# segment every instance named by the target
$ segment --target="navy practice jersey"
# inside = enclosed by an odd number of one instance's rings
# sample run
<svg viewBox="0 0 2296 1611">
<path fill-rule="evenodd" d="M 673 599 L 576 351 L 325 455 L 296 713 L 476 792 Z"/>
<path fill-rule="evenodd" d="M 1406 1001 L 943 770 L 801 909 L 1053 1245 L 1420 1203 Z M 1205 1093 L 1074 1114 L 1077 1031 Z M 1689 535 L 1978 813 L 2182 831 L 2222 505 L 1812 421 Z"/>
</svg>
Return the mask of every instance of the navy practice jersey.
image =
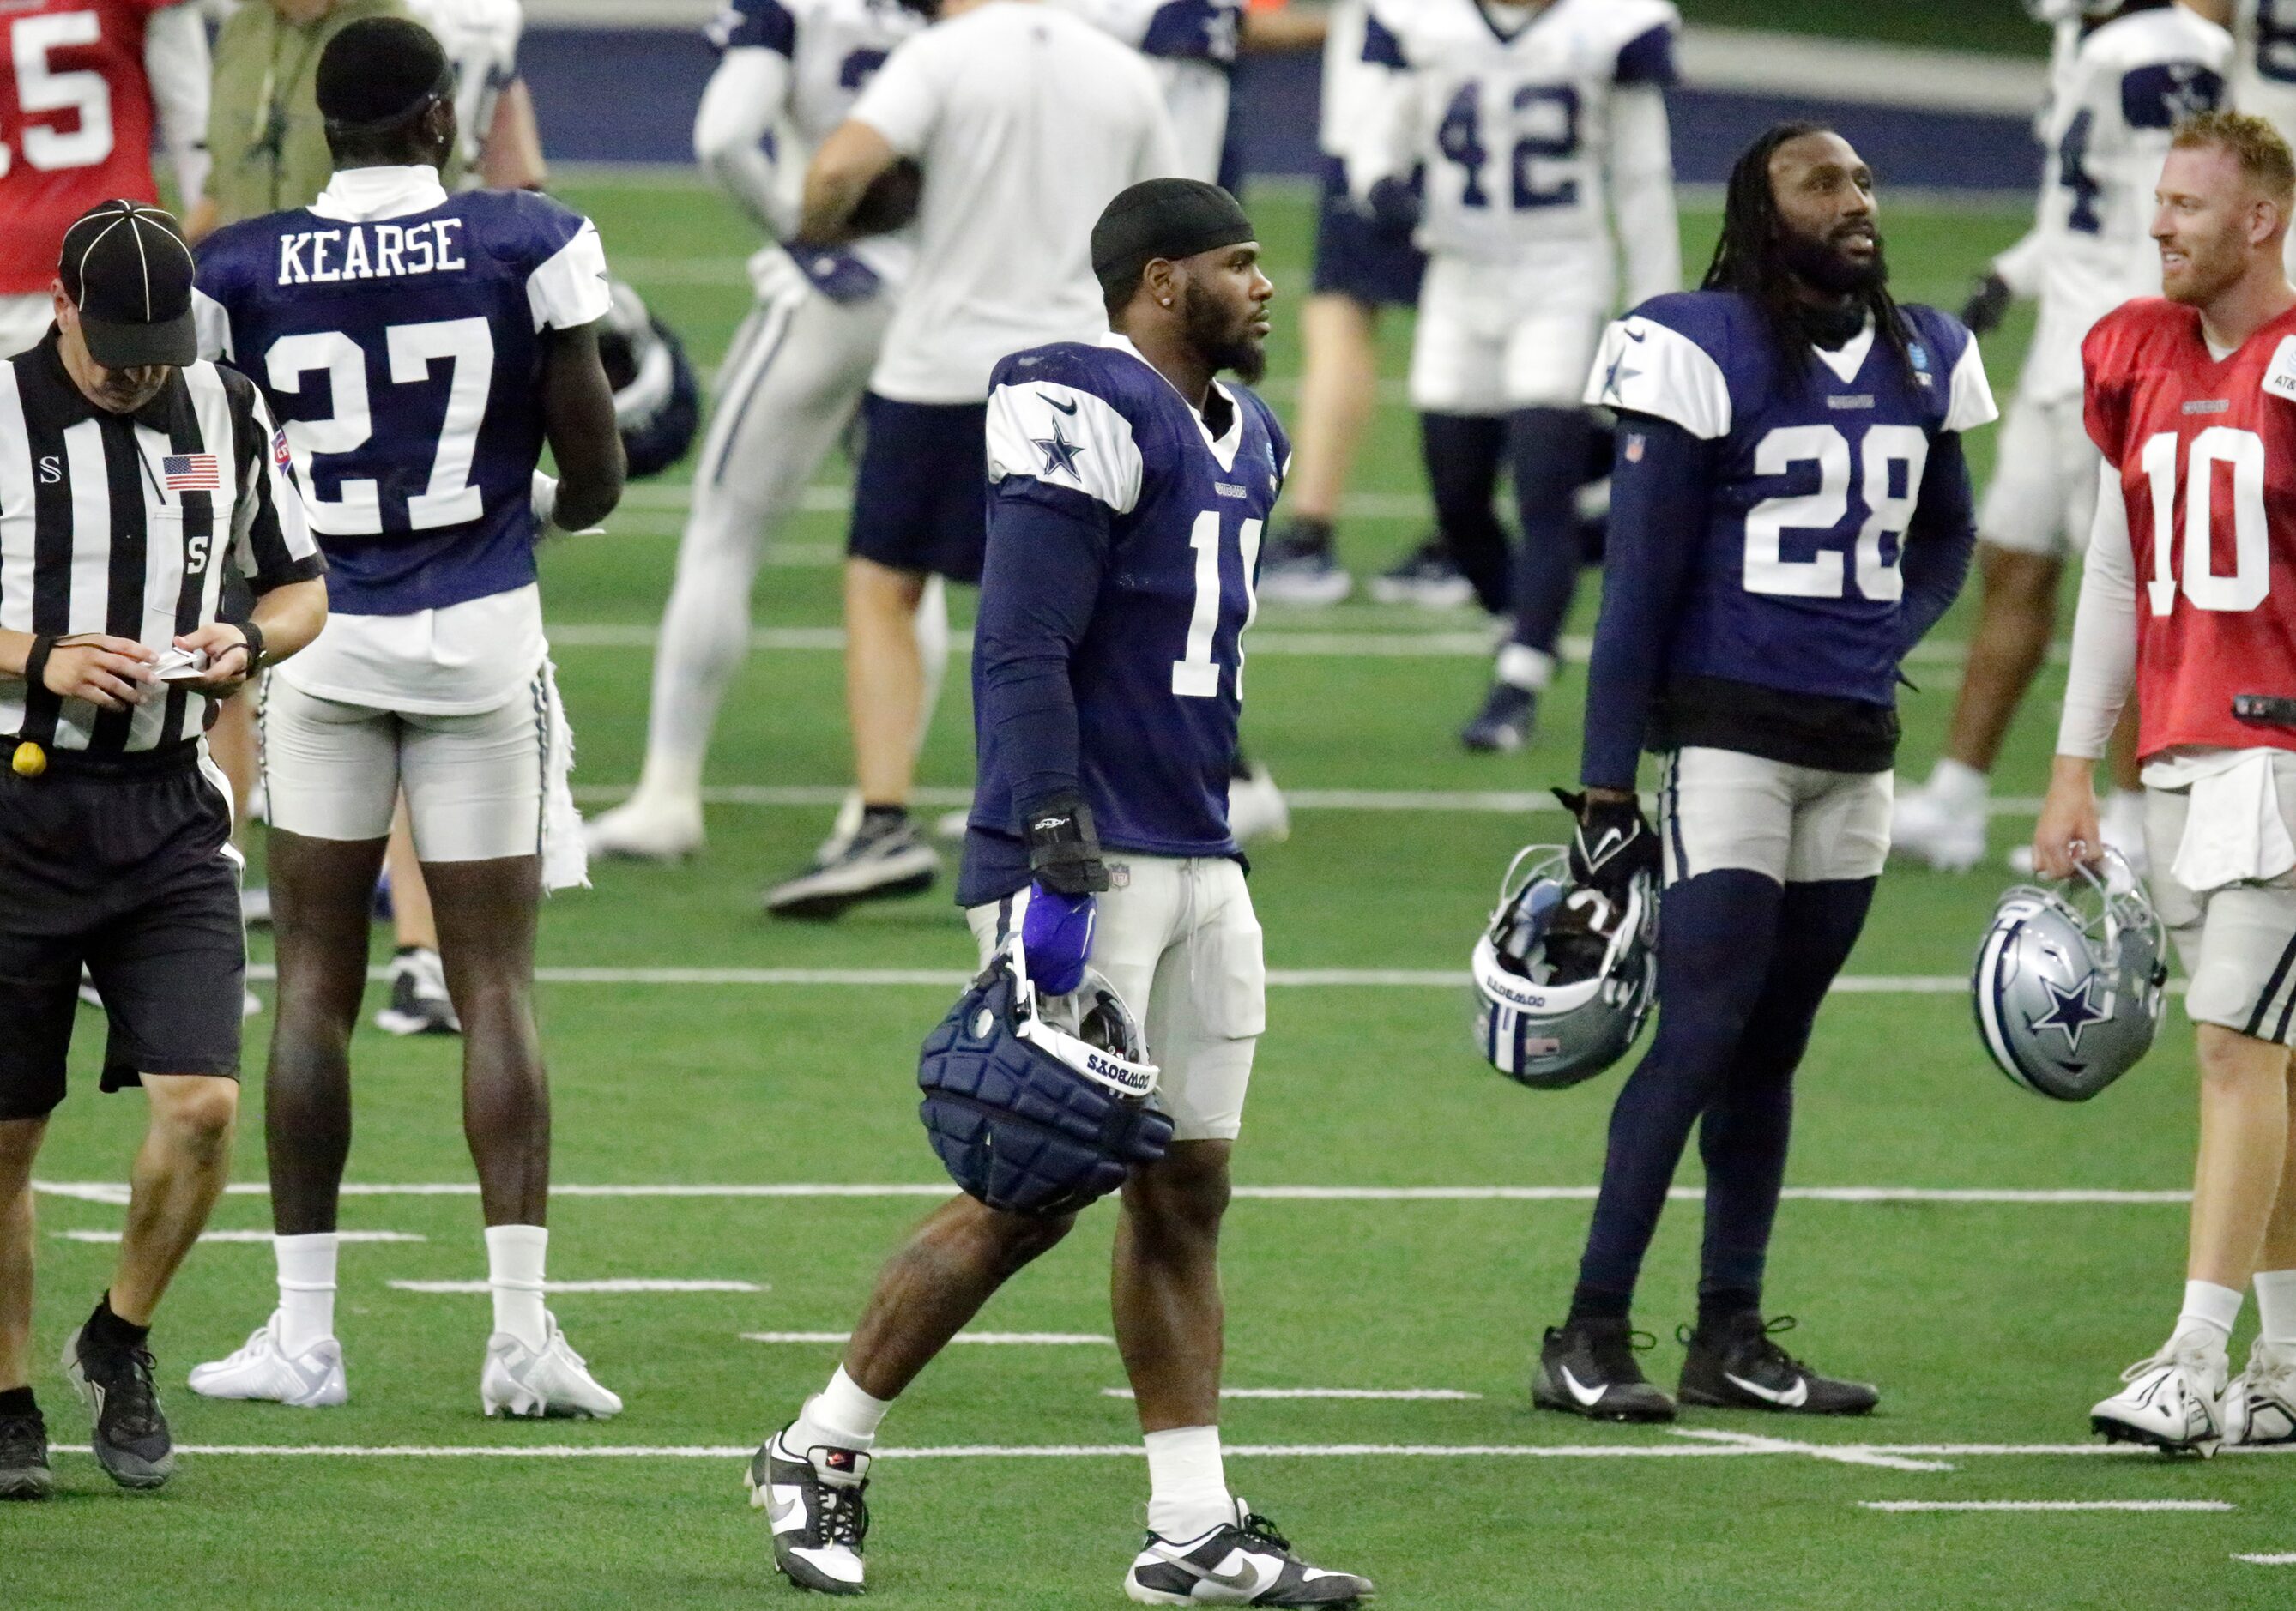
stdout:
<svg viewBox="0 0 2296 1611">
<path fill-rule="evenodd" d="M 608 307 L 604 258 L 593 225 L 553 200 L 529 192 L 468 192 L 411 211 L 363 219 L 337 198 L 391 183 L 427 201 L 418 169 L 363 169 L 339 176 L 316 207 L 257 217 L 218 232 L 198 252 L 203 345 L 254 378 L 284 426 L 303 479 L 310 523 L 328 558 L 331 609 L 345 615 L 405 615 L 510 592 L 535 582 L 533 478 L 545 441 L 540 388 L 546 330 L 576 328 L 601 317 Z"/>
<path fill-rule="evenodd" d="M 1630 495 L 1615 514 L 1595 674 L 1640 661 L 1651 692 L 1686 683 L 1718 681 L 1792 696 L 1782 708 L 1809 710 L 1834 702 L 1870 708 L 1889 724 L 1903 654 L 1959 586 L 1972 536 L 1960 434 L 1997 416 L 1974 339 L 1956 320 L 1927 307 L 1904 307 L 1907 362 L 1871 325 L 1834 351 L 1811 348 L 1806 374 L 1797 376 L 1781 361 L 1761 308 L 1735 291 L 1702 291 L 1654 298 L 1608 330 L 1586 398 L 1621 412 L 1619 470 Z M 1587 777 L 1630 781 L 1650 701 L 1631 699 L 1611 711 L 1604 688 L 1591 686 Z M 1941 562 L 1907 592 L 1908 552 Z M 1650 499 L 1675 496 L 1695 487 L 1695 504 L 1661 511 Z M 1636 477 L 1667 481 L 1645 494 Z"/>
<path fill-rule="evenodd" d="M 1072 789 L 1089 806 L 1103 847 L 1174 857 L 1236 855 L 1226 810 L 1244 681 L 1242 637 L 1253 617 L 1259 545 L 1289 464 L 1290 446 L 1269 408 L 1247 388 L 1215 385 L 1209 421 L 1120 335 L 1100 345 L 1057 344 L 1006 358 L 994 372 L 988 419 L 990 523 L 973 661 L 980 773 L 958 899 L 968 905 L 999 898 L 1029 882 L 1021 814 Z"/>
</svg>

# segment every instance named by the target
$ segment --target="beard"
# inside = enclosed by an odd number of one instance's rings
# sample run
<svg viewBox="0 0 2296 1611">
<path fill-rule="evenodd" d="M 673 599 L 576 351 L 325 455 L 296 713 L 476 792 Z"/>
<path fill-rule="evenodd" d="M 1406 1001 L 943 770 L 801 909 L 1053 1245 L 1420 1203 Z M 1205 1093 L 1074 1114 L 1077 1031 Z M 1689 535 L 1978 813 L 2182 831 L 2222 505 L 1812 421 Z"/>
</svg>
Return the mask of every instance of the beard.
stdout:
<svg viewBox="0 0 2296 1611">
<path fill-rule="evenodd" d="M 1868 294 L 1887 285 L 1889 274 L 1883 243 L 1878 233 L 1874 236 L 1874 256 L 1863 263 L 1848 257 L 1835 239 L 1814 237 L 1781 225 L 1780 255 L 1785 269 L 1814 289 L 1829 296 L 1847 297 Z"/>
<path fill-rule="evenodd" d="M 1267 358 L 1264 344 L 1250 329 L 1258 309 L 1234 315 L 1209 290 L 1192 283 L 1184 291 L 1185 332 L 1190 343 L 1215 371 L 1231 371 L 1247 385 L 1257 384 L 1266 372 Z"/>
</svg>

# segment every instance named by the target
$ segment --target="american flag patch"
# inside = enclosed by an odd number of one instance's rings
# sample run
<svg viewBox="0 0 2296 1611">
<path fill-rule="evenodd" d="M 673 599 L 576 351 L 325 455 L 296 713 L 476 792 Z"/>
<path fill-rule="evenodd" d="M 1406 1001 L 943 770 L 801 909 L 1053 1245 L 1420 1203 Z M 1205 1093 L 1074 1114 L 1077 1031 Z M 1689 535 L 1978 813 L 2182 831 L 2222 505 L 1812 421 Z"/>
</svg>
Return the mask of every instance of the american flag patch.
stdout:
<svg viewBox="0 0 2296 1611">
<path fill-rule="evenodd" d="M 167 490 L 176 493 L 220 490 L 218 459 L 213 454 L 167 455 L 162 462 L 162 475 Z"/>
</svg>

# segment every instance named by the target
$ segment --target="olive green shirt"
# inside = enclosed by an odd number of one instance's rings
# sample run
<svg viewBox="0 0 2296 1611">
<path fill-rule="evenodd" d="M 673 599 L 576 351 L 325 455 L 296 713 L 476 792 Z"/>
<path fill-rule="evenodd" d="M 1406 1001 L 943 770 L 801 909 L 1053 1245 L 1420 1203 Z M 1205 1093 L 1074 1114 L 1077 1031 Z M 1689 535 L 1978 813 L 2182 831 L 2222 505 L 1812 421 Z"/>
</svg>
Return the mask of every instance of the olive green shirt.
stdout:
<svg viewBox="0 0 2296 1611">
<path fill-rule="evenodd" d="M 401 0 L 339 0 L 320 20 L 304 26 L 288 22 L 267 0 L 249 0 L 225 24 L 215 44 L 209 145 L 214 160 L 207 192 L 217 203 L 219 225 L 311 204 L 326 186 L 333 168 L 314 92 L 317 63 L 328 42 L 349 23 L 367 18 L 409 15 Z M 457 161 L 441 179 L 452 189 Z"/>
</svg>

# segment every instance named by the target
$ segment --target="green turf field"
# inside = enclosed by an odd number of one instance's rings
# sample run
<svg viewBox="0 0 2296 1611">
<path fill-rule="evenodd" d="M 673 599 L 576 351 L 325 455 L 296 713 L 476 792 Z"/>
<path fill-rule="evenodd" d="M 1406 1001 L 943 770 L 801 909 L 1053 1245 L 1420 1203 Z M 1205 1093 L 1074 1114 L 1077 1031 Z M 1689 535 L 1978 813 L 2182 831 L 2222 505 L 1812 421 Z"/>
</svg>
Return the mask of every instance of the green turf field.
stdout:
<svg viewBox="0 0 2296 1611">
<path fill-rule="evenodd" d="M 1527 1409 L 1527 1367 L 1567 1297 L 1616 1077 L 1559 1096 L 1507 1087 L 1471 1051 L 1461 969 L 1508 853 L 1562 819 L 1494 807 L 1574 772 L 1578 683 L 1567 679 L 1527 756 L 1469 758 L 1452 741 L 1485 679 L 1472 619 L 1354 605 L 1312 616 L 1268 609 L 1252 643 L 1250 742 L 1300 799 L 1293 838 L 1255 855 L 1255 886 L 1275 977 L 1226 1248 L 1232 1389 L 1445 1390 L 1447 1399 L 1235 1399 L 1226 1419 L 1232 1484 L 1319 1558 L 1370 1574 L 1395 1607 L 2259 1607 L 2296 1604 L 2296 1570 L 2235 1558 L 2296 1550 L 2295 1467 L 2266 1455 L 2172 1466 L 2090 1449 L 2085 1411 L 2159 1336 L 2177 1295 L 2193 1125 L 2189 1037 L 2178 1018 L 2151 1063 L 2090 1109 L 2045 1107 L 1991 1071 L 1957 983 L 2005 875 L 1895 874 L 1810 1052 L 1770 1291 L 1818 1362 L 1884 1385 L 1882 1413 L 1850 1426 L 1695 1413 L 1673 1430 L 1598 1428 Z M 340 1312 L 354 1400 L 331 1413 L 202 1402 L 180 1384 L 188 1367 L 234 1347 L 274 1301 L 266 1247 L 214 1242 L 193 1255 L 154 1334 L 184 1461 L 160 1495 L 119 1493 L 81 1452 L 61 1456 L 55 1503 L 0 1509 L 0 1606 L 739 1607 L 785 1596 L 739 1483 L 745 1452 L 827 1375 L 833 1344 L 744 1340 L 744 1334 L 843 1331 L 884 1252 L 945 1184 L 914 1117 L 914 1050 L 972 959 L 959 914 L 939 894 L 818 928 L 765 925 L 754 893 L 809 853 L 829 811 L 731 798 L 712 807 L 709 854 L 676 870 L 610 866 L 546 912 L 545 964 L 541 1004 L 555 1076 L 554 1279 L 746 1282 L 755 1290 L 558 1296 L 553 1306 L 627 1412 L 601 1425 L 493 1425 L 476 1413 L 487 1300 L 392 1285 L 483 1278 L 477 1208 L 458 1130 L 455 1046 L 359 1037 L 359 1118 L 344 1229 L 416 1239 L 347 1247 Z M 1113 1348 L 1086 1342 L 952 1349 L 887 1423 L 880 1468 L 870 1556 L 874 1592 L 896 1607 L 1110 1607 L 1136 1539 L 1146 1482 Z M 684 492 L 668 482 L 635 489 L 611 537 L 561 546 L 545 561 L 554 639 L 594 801 L 636 774 L 653 625 L 668 580 Z M 845 775 L 832 557 L 842 527 L 826 487 L 757 589 L 761 642 L 727 707 L 712 785 L 833 792 Z M 713 364 L 743 306 L 743 228 L 702 191 L 625 181 L 568 184 L 623 266 Z M 114 1191 L 42 1197 L 40 1352 L 50 1358 L 102 1288 L 122 1212 Z M 1105 1337 L 1106 1207 L 986 1312 L 984 1329 Z M 1412 417 L 1390 397 L 1342 540 L 1363 575 L 1422 531 Z M 40 1173 L 51 1183 L 121 1182 L 143 1106 L 94 1094 L 94 1016 Z M 1971 212 L 1884 217 L 1905 293 L 1947 302 L 2021 219 Z M 1652 1374 L 1670 1385 L 1694 1279 L 1695 1203 L 1662 1228 L 1638 1320 L 1660 1337 Z M 1906 699 L 1908 771 L 1926 772 L 1948 715 L 1966 607 L 1942 626 Z M 236 1177 L 216 1228 L 266 1231 L 258 1080 L 250 1077 Z M 1287 294 L 1305 281 L 1308 211 L 1296 194 L 1259 193 L 1273 268 Z M 969 721 L 954 676 L 923 778 L 955 801 L 969 778 Z M 2005 795 L 2038 791 L 2061 673 L 2051 675 L 2004 764 Z M 2147 1512 L 1899 1512 L 1868 1504 L 1992 1501 L 2207 1504 Z M 53 1374 L 38 1383 L 53 1426 L 71 1438 L 78 1413 Z M 691 1189 L 826 1184 L 879 1188 L 845 1196 Z M 2011 383 L 2023 326 L 1989 349 L 2001 390 Z M 1284 317 L 1272 394 L 1298 367 Z"/>
</svg>

